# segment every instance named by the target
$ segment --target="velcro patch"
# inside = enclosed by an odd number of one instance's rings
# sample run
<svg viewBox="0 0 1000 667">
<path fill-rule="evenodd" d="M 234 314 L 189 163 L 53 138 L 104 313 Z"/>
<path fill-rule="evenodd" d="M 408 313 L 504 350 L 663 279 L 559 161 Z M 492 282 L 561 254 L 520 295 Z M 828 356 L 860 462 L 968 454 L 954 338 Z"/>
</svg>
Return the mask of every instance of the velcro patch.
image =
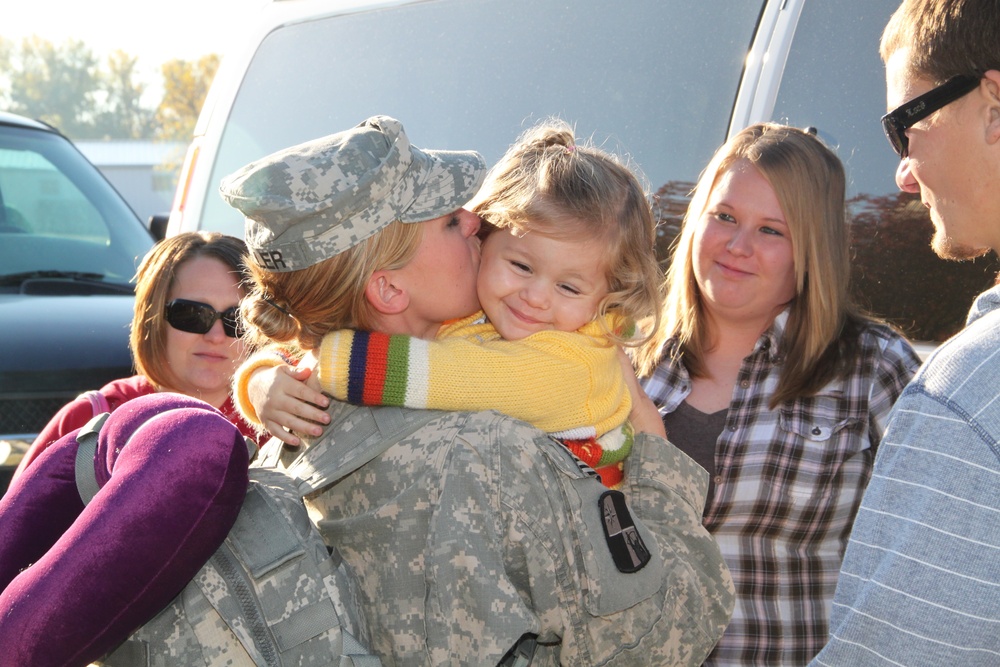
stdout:
<svg viewBox="0 0 1000 667">
<path fill-rule="evenodd" d="M 625 574 L 640 571 L 651 559 L 651 554 L 642 539 L 629 512 L 624 495 L 620 491 L 610 490 L 601 495 L 598 501 L 604 530 L 608 546 L 617 569 Z"/>
</svg>

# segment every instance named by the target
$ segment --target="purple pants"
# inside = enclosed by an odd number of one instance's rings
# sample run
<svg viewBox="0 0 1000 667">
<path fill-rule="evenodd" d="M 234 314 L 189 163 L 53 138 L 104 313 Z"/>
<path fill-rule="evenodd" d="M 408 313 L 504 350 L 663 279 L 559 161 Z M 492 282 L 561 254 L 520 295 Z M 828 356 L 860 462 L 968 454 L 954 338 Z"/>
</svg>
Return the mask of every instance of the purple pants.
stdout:
<svg viewBox="0 0 1000 667">
<path fill-rule="evenodd" d="M 85 665 L 101 657 L 166 606 L 193 577 L 226 537 L 240 510 L 248 484 L 248 451 L 240 431 L 209 404 L 176 394 L 159 393 L 137 398 L 116 409 L 101 432 L 94 464 L 100 490 L 88 506 L 83 506 L 75 482 L 76 430 L 53 444 L 17 478 L 0 502 L 0 665 L 4 667 Z"/>
</svg>

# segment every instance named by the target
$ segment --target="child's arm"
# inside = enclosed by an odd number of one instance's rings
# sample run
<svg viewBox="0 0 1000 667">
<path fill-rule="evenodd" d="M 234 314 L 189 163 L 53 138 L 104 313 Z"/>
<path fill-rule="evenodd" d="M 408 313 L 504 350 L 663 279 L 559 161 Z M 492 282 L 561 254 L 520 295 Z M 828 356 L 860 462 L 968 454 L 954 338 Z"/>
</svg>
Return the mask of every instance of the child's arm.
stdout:
<svg viewBox="0 0 1000 667">
<path fill-rule="evenodd" d="M 643 432 L 659 436 L 667 439 L 665 428 L 661 417 L 655 405 L 638 383 L 634 368 L 629 357 L 620 347 L 618 358 L 621 365 L 623 375 L 632 400 L 632 409 L 628 420 L 637 434 Z"/>
<path fill-rule="evenodd" d="M 321 393 L 316 380 L 309 380 L 315 360 L 312 356 L 308 355 L 294 365 L 287 362 L 295 360 L 276 349 L 268 348 L 256 354 L 243 363 L 234 376 L 234 399 L 239 410 L 250 423 L 262 428 L 289 445 L 298 446 L 301 442 L 294 432 L 317 436 L 322 432 L 321 424 L 328 423 L 329 417 L 323 410 L 329 403 L 329 399 Z"/>
<path fill-rule="evenodd" d="M 617 347 L 596 335 L 550 331 L 538 333 L 519 341 L 504 341 L 482 329 L 484 325 L 471 325 L 459 333 L 429 341 L 408 337 L 345 330 L 326 334 L 319 349 L 319 379 L 324 391 L 337 399 L 365 405 L 397 405 L 416 408 L 451 410 L 496 410 L 529 422 L 544 431 L 571 438 L 592 437 L 621 425 L 628 416 L 632 403 L 617 360 Z"/>
<path fill-rule="evenodd" d="M 618 360 L 632 399 L 633 406 L 627 422 L 595 439 L 579 440 L 563 439 L 564 444 L 579 458 L 597 471 L 606 485 L 616 489 L 622 480 L 622 462 L 630 454 L 635 437 L 641 432 L 666 437 L 665 428 L 656 407 L 639 385 L 630 359 L 623 349 L 618 348 Z"/>
</svg>

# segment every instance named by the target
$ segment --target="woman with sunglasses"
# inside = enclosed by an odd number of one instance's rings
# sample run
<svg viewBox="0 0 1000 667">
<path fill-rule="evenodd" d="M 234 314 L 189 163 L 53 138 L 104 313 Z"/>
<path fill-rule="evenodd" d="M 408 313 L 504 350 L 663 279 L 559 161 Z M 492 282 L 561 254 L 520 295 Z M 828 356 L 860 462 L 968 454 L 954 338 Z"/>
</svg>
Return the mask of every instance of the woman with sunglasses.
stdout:
<svg viewBox="0 0 1000 667">
<path fill-rule="evenodd" d="M 136 275 L 136 296 L 129 345 L 138 374 L 110 382 L 98 391 L 88 392 L 62 407 L 37 436 L 15 472 L 14 480 L 50 445 L 66 434 L 85 425 L 96 413 L 114 410 L 130 399 L 160 391 L 170 391 L 198 398 L 218 409 L 248 437 L 257 440 L 256 430 L 239 415 L 230 396 L 231 377 L 246 356 L 246 347 L 238 332 L 238 305 L 243 293 L 245 243 L 239 239 L 217 233 L 191 232 L 167 238 L 155 245 L 141 262 Z"/>
<path fill-rule="evenodd" d="M 130 344 L 138 374 L 112 382 L 64 406 L 40 434 L 0 503 L 0 645 L 6 650 L 0 664 L 81 665 L 102 654 L 173 598 L 220 544 L 235 521 L 247 490 L 249 457 L 247 438 L 255 438 L 254 430 L 236 413 L 230 394 L 231 375 L 248 354 L 237 319 L 243 289 L 245 245 L 240 239 L 201 231 L 174 236 L 158 243 L 141 262 L 136 277 L 136 297 Z M 95 446 L 93 498 L 86 505 L 80 498 L 87 486 L 78 484 L 78 451 L 90 454 L 77 440 L 96 413 L 115 411 L 108 428 Z"/>
</svg>

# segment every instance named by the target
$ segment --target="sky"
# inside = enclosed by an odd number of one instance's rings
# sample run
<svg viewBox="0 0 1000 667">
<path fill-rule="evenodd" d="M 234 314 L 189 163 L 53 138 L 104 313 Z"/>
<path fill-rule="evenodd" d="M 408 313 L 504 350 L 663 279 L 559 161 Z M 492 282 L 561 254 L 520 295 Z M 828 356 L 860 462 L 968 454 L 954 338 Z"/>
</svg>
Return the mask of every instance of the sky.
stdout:
<svg viewBox="0 0 1000 667">
<path fill-rule="evenodd" d="M 160 64 L 173 59 L 194 60 L 211 53 L 224 54 L 232 39 L 238 38 L 239 30 L 233 29 L 246 20 L 247 12 L 254 12 L 267 0 L 46 0 L 5 0 L 0 3 L 0 36 L 18 41 L 33 34 L 60 45 L 70 38 L 83 41 L 102 62 L 108 53 L 118 49 L 138 58 L 138 74 L 142 81 L 150 85 L 158 84 Z"/>
</svg>

